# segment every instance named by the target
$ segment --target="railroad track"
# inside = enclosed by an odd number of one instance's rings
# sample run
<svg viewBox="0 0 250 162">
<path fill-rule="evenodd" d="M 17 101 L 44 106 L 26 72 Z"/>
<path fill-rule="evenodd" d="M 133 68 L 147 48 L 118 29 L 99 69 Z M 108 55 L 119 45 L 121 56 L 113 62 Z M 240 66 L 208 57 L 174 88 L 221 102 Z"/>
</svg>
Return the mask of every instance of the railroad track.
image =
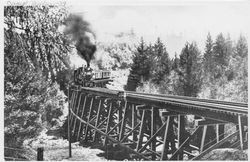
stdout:
<svg viewBox="0 0 250 162">
<path fill-rule="evenodd" d="M 213 119 L 230 122 L 236 123 L 239 115 L 243 117 L 246 123 L 247 122 L 248 110 L 248 104 L 246 103 L 233 102 L 216 100 L 206 99 L 200 99 L 192 97 L 181 96 L 167 95 L 159 94 L 141 93 L 129 91 L 122 91 L 112 90 L 104 88 L 89 88 L 83 87 L 83 89 L 89 93 L 106 97 L 115 98 L 123 98 L 131 102 L 143 105 L 145 102 L 147 105 L 151 105 L 156 108 L 169 110 L 170 111 L 175 111 L 181 113 L 191 114 L 199 116 L 204 116 Z"/>
<path fill-rule="evenodd" d="M 248 115 L 248 104 L 246 103 L 241 103 L 224 101 L 216 100 L 200 99 L 192 97 L 164 95 L 154 94 L 145 93 L 131 92 L 126 92 L 127 94 L 127 96 L 131 96 L 137 98 L 145 98 L 152 100 L 156 100 L 162 102 L 166 102 L 178 105 L 184 104 L 186 107 L 186 105 L 198 107 L 212 110 L 213 111 L 225 111 L 229 113 L 235 114 Z"/>
<path fill-rule="evenodd" d="M 212 99 L 202 99 L 193 97 L 181 96 L 173 95 L 157 94 L 148 93 L 132 92 L 135 94 L 143 94 L 155 96 L 164 97 L 171 98 L 180 99 L 187 100 L 196 101 L 210 103 L 220 104 L 232 106 L 235 106 L 246 107 L 247 109 L 248 105 L 249 104 L 241 102 L 236 102 L 224 101 Z"/>
</svg>

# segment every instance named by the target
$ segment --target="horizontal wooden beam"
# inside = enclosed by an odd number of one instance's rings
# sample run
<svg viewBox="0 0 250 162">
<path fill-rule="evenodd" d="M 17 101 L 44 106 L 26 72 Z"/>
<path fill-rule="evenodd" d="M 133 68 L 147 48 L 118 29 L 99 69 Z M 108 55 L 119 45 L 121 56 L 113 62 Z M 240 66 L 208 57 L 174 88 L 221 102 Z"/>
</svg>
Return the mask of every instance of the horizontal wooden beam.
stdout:
<svg viewBox="0 0 250 162">
<path fill-rule="evenodd" d="M 230 122 L 226 122 L 210 119 L 204 119 L 206 120 L 202 119 L 200 120 L 195 120 L 195 125 L 198 126 L 210 125 L 221 124 L 226 124 Z"/>
<path fill-rule="evenodd" d="M 196 157 L 195 156 L 195 155 L 185 150 L 183 150 L 184 153 L 190 156 Z"/>
<path fill-rule="evenodd" d="M 199 150 L 199 147 L 189 144 L 191 145 L 188 146 L 196 150 Z"/>
<path fill-rule="evenodd" d="M 128 143 L 123 143 L 121 144 L 128 145 L 135 145 L 137 143 L 131 142 L 126 142 Z"/>
<path fill-rule="evenodd" d="M 187 113 L 183 113 L 171 111 L 163 111 L 165 112 L 161 112 L 160 115 L 163 116 L 167 116 L 165 117 L 169 116 L 173 116 L 182 115 L 187 115 Z"/>
<path fill-rule="evenodd" d="M 136 110 L 152 110 L 152 108 L 148 106 L 144 105 L 137 105 L 136 108 Z"/>
</svg>

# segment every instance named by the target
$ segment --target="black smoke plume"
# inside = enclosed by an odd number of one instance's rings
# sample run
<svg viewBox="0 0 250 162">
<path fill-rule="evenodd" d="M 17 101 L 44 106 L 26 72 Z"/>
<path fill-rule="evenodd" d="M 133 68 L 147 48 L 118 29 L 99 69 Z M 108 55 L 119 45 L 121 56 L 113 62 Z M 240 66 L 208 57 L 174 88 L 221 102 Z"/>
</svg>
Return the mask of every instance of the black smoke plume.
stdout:
<svg viewBox="0 0 250 162">
<path fill-rule="evenodd" d="M 93 56 L 96 50 L 96 46 L 94 40 L 93 42 L 93 38 L 91 41 L 91 34 L 95 39 L 95 35 L 91 29 L 89 23 L 82 18 L 81 16 L 77 15 L 72 15 L 72 14 L 66 19 L 65 23 L 66 27 L 64 30 L 64 32 L 66 35 L 70 35 L 71 39 L 75 42 L 75 46 L 77 50 L 78 55 L 86 61 L 88 67 L 90 66 L 90 62 L 93 58 Z"/>
</svg>

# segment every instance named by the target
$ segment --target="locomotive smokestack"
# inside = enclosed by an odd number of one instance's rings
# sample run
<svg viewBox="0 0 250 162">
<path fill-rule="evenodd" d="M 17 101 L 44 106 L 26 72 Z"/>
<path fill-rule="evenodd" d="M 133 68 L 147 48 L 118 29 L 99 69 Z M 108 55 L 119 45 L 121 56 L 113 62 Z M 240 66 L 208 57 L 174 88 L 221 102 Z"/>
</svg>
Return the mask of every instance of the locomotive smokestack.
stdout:
<svg viewBox="0 0 250 162">
<path fill-rule="evenodd" d="M 64 32 L 66 35 L 70 35 L 73 42 L 74 41 L 75 42 L 75 46 L 77 50 L 78 55 L 86 61 L 88 67 L 90 66 L 90 62 L 93 58 L 93 56 L 96 50 L 96 47 L 94 39 L 95 39 L 95 36 L 90 27 L 89 23 L 82 18 L 81 16 L 77 15 L 69 15 L 65 22 L 66 26 Z"/>
</svg>

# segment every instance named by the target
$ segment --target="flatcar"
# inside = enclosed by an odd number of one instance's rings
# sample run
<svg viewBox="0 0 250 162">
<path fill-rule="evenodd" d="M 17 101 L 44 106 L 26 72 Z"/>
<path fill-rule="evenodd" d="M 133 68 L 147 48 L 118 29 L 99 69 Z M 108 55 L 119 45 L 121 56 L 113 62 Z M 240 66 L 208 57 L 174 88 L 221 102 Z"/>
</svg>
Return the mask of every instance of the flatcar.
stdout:
<svg viewBox="0 0 250 162">
<path fill-rule="evenodd" d="M 74 83 L 75 85 L 79 85 L 85 87 L 106 87 L 106 84 L 112 81 L 111 76 L 111 71 L 105 70 L 93 71 L 93 69 L 89 67 L 80 67 L 74 71 Z"/>
</svg>

